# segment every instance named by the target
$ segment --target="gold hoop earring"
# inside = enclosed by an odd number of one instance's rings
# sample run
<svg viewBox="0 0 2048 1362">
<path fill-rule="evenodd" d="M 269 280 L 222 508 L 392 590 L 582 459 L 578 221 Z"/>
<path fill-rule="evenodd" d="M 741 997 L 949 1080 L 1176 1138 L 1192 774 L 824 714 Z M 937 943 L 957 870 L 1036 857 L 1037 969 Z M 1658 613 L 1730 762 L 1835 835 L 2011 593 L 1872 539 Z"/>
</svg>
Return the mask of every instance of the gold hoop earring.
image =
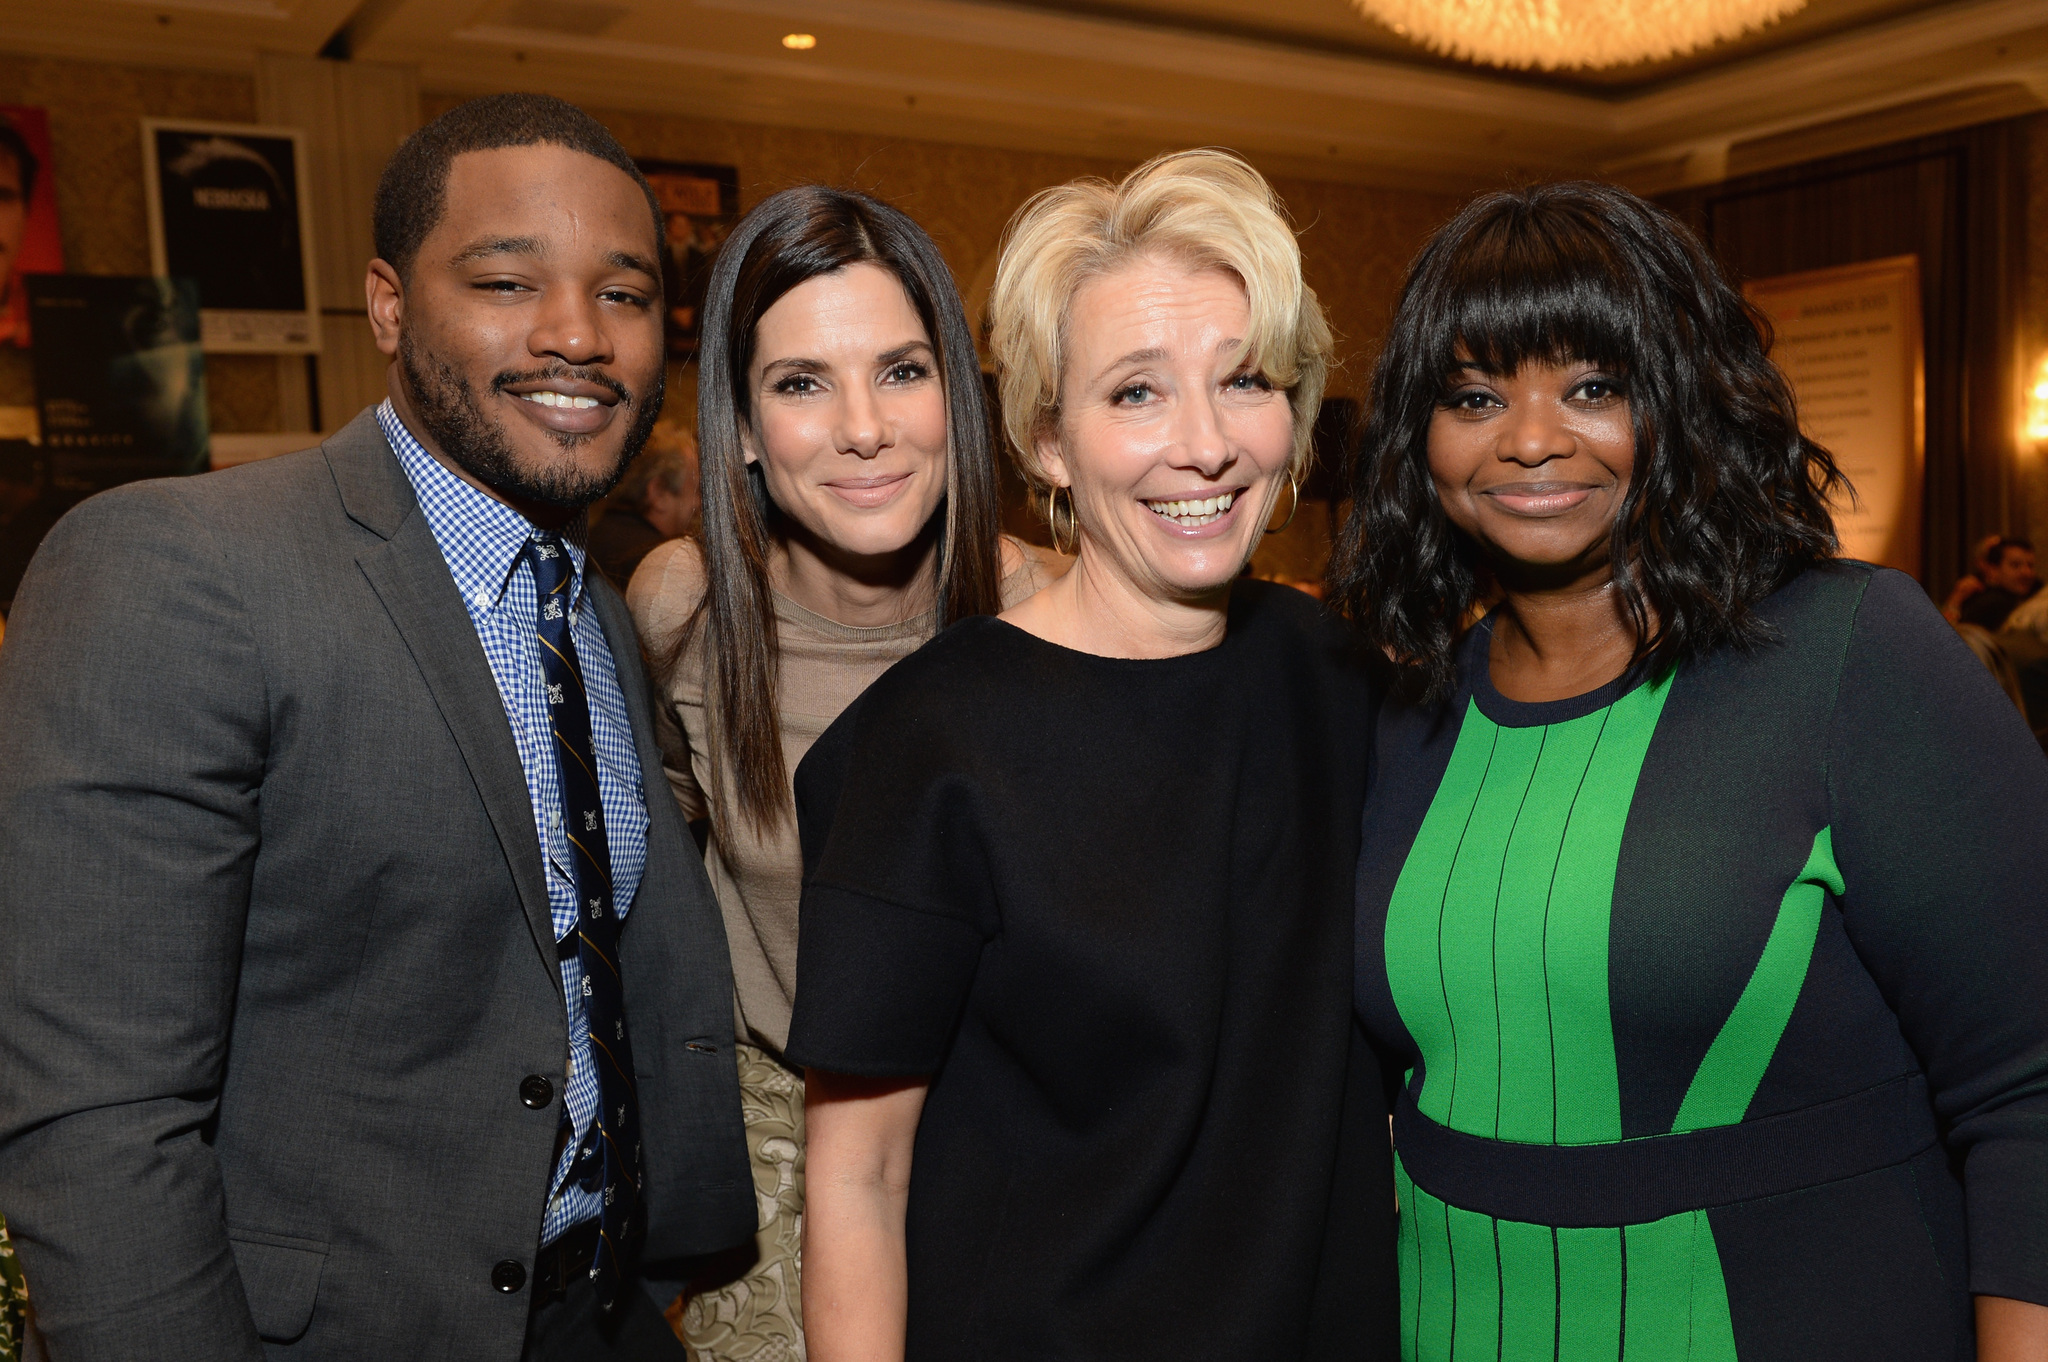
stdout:
<svg viewBox="0 0 2048 1362">
<path fill-rule="evenodd" d="M 1290 472 L 1289 477 L 1289 485 L 1292 497 L 1288 516 L 1277 526 L 1268 526 L 1263 533 L 1269 535 L 1279 533 L 1287 529 L 1298 512 L 1299 506 L 1299 485 L 1297 476 Z"/>
<path fill-rule="evenodd" d="M 1077 537 L 1078 526 L 1074 510 L 1071 489 L 1055 485 L 1047 495 L 1047 520 L 1054 550 L 1064 556 L 1073 556 L 1075 548 L 1072 542 L 1063 546 L 1058 512 L 1059 496 L 1062 491 L 1067 492 L 1068 507 L 1068 528 L 1070 541 Z"/>
</svg>

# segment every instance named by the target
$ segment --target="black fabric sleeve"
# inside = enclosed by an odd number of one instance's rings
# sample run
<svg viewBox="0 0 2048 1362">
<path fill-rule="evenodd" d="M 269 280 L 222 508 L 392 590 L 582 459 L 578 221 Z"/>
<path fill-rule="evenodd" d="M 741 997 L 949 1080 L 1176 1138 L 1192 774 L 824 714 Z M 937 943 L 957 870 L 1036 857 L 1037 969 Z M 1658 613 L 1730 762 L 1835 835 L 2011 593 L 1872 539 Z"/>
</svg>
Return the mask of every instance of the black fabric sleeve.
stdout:
<svg viewBox="0 0 2048 1362">
<path fill-rule="evenodd" d="M 1972 1292 L 2048 1304 L 2048 861 L 2048 764 L 2016 709 L 1910 578 L 1882 570 L 1868 582 L 1848 644 L 1827 748 L 1829 809 L 1835 855 L 1845 883 L 1843 925 L 1925 1069 L 1950 1148 L 1965 1172 Z"/>
<path fill-rule="evenodd" d="M 57 525 L 38 552 L 23 583 L 0 660 L 0 1003 L 0 1196 L 53 1355 L 69 1358 L 258 1358 L 262 1354 L 226 1231 L 222 1174 L 206 1130 L 219 1101 L 259 831 L 258 800 L 269 736 L 261 663 L 211 526 L 190 512 L 180 483 L 141 483 L 89 499 Z"/>
<path fill-rule="evenodd" d="M 892 673 L 841 715 L 800 764 L 795 783 L 806 874 L 800 908 L 798 979 L 787 1058 L 795 1066 L 868 1076 L 925 1075 L 941 1067 L 994 923 L 976 790 L 951 759 L 953 746 L 940 733 L 947 697 L 922 686 L 913 697 Z"/>
</svg>

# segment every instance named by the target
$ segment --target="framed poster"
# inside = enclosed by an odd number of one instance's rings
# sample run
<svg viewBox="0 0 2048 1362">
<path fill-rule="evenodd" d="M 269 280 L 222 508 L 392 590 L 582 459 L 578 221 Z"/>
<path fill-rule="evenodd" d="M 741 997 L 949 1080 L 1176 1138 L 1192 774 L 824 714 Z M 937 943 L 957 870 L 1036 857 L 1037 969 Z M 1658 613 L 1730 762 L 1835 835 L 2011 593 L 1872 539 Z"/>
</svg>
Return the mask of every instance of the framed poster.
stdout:
<svg viewBox="0 0 2048 1362">
<path fill-rule="evenodd" d="M 47 113 L 43 108 L 0 105 L 0 344 L 29 345 L 31 335 L 24 275 L 63 272 L 63 255 L 55 197 L 52 149 Z"/>
<path fill-rule="evenodd" d="M 654 188 L 666 223 L 666 255 L 663 266 L 667 313 L 666 337 L 670 356 L 690 358 L 696 354 L 712 262 L 738 217 L 738 176 L 733 166 L 640 159 L 637 163 Z"/>
<path fill-rule="evenodd" d="M 1771 320 L 1776 334 L 1770 355 L 1795 390 L 1802 431 L 1830 450 L 1855 491 L 1854 504 L 1839 502 L 1833 507 L 1844 556 L 1923 575 L 1921 528 L 1924 481 L 1924 379 L 1918 257 L 1908 255 L 1753 281 L 1744 292 Z"/>
<path fill-rule="evenodd" d="M 139 477 L 205 471 L 209 449 L 209 424 L 198 290 L 193 281 L 143 276 L 37 275 L 27 280 L 34 336 L 32 363 L 44 450 L 61 466 L 101 487 Z"/>
<path fill-rule="evenodd" d="M 157 275 L 194 280 L 201 306 L 201 345 L 208 352 L 309 353 L 320 350 L 320 324 L 302 134 L 298 130 L 231 124 L 145 119 L 142 124 L 152 266 Z"/>
</svg>

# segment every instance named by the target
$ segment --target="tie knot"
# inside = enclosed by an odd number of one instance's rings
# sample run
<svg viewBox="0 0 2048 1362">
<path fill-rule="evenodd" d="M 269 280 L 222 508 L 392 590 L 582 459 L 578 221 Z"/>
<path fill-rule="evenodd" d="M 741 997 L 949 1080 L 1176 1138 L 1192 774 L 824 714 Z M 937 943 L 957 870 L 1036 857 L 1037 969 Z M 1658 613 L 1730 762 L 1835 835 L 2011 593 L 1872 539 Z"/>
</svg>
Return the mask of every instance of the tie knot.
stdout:
<svg viewBox="0 0 2048 1362">
<path fill-rule="evenodd" d="M 572 566 L 565 546 L 560 536 L 552 533 L 542 533 L 535 536 L 528 546 L 528 556 L 533 569 L 539 594 L 543 597 L 561 592 L 571 573 Z"/>
</svg>

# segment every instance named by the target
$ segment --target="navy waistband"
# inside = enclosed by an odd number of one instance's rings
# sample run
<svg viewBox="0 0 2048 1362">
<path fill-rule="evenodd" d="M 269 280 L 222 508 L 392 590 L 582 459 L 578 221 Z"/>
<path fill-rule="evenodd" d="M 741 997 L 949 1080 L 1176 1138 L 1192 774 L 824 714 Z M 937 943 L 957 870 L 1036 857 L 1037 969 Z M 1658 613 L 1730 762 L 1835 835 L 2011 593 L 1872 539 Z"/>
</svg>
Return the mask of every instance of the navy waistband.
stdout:
<svg viewBox="0 0 2048 1362">
<path fill-rule="evenodd" d="M 1496 1140 L 1451 1130 L 1421 1113 L 1404 1090 L 1395 1109 L 1394 1143 L 1407 1175 L 1420 1189 L 1451 1205 L 1505 1220 L 1562 1227 L 1618 1226 L 1646 1223 L 1679 1213 L 1784 1194 L 1904 1163 L 1935 1144 L 1938 1137 L 1923 1075 L 1915 1074 L 1857 1094 L 1782 1115 L 1684 1133 L 1589 1145 L 1544 1145 Z"/>
</svg>

